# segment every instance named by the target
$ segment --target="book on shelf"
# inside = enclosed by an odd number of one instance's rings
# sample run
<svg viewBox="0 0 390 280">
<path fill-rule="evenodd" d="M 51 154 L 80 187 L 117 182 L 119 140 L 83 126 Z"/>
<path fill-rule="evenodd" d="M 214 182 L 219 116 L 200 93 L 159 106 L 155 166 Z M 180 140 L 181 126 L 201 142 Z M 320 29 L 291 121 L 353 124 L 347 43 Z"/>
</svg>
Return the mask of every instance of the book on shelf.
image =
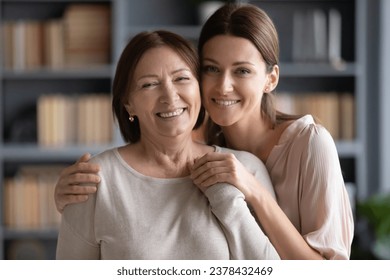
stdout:
<svg viewBox="0 0 390 280">
<path fill-rule="evenodd" d="M 39 21 L 29 21 L 25 23 L 25 44 L 24 48 L 25 56 L 26 69 L 36 69 L 40 68 L 44 65 L 44 61 L 43 48 L 44 40 L 43 23 Z"/>
<path fill-rule="evenodd" d="M 2 22 L 1 30 L 2 36 L 1 42 L 3 51 L 2 52 L 4 68 L 10 70 L 21 71 L 47 67 L 50 69 L 60 69 L 66 67 L 100 65 L 110 63 L 111 41 L 111 11 L 109 5 L 101 4 L 69 4 L 65 9 L 63 17 L 44 20 L 28 20 L 24 19 L 16 20 L 9 20 Z"/>
<path fill-rule="evenodd" d="M 76 95 L 54 94 L 49 94 L 41 95 L 37 102 L 37 133 L 38 145 L 49 147 L 70 145 L 74 144 L 89 145 L 109 144 L 112 140 L 113 128 L 113 118 L 111 112 L 111 99 L 109 94 L 97 94 L 92 93 L 88 94 Z"/>
<path fill-rule="evenodd" d="M 337 66 L 342 62 L 341 50 L 342 44 L 342 22 L 341 13 L 336 9 L 331 9 L 327 12 L 321 9 L 294 10 L 293 19 L 293 31 L 292 54 L 293 61 L 300 62 L 329 62 Z"/>
<path fill-rule="evenodd" d="M 45 65 L 50 69 L 62 69 L 65 65 L 64 38 L 63 21 L 59 19 L 54 19 L 52 20 L 48 20 L 44 25 L 44 46 L 45 52 L 44 51 L 45 58 L 44 56 Z"/>
<path fill-rule="evenodd" d="M 340 138 L 344 140 L 348 140 L 350 141 L 354 139 L 356 127 L 355 129 L 355 106 L 354 97 L 352 94 L 348 93 L 342 93 L 339 95 L 340 109 Z"/>
<path fill-rule="evenodd" d="M 2 23 L 1 31 L 2 53 L 2 57 L 3 65 L 5 69 L 12 69 L 14 64 L 13 54 L 14 44 L 14 39 L 13 22 L 9 21 L 7 23 L 7 21 Z"/>
<path fill-rule="evenodd" d="M 317 92 L 295 93 L 282 92 L 276 94 L 276 106 L 279 111 L 286 113 L 302 115 L 307 114 L 312 114 L 330 133 L 335 140 L 346 140 L 350 141 L 354 139 L 355 135 L 355 122 L 354 97 L 352 93 L 346 92 Z"/>
<path fill-rule="evenodd" d="M 13 42 L 13 46 L 14 46 L 12 55 L 13 61 L 12 59 L 13 65 L 13 70 L 25 70 L 26 68 L 25 57 L 26 56 L 25 49 L 25 30 L 26 30 L 25 26 L 25 22 L 21 21 L 18 21 L 12 24 L 13 36 L 12 35 Z"/>
<path fill-rule="evenodd" d="M 25 230 L 56 229 L 60 221 L 60 215 L 57 211 L 54 201 L 54 187 L 61 171 L 65 167 L 62 165 L 52 165 L 48 166 L 36 165 L 27 165 L 21 167 L 15 176 L 6 178 L 4 182 L 4 223 L 6 227 L 12 229 Z"/>
<path fill-rule="evenodd" d="M 29 21 L 19 20 L 17 21 L 12 21 L 4 22 L 2 26 L 3 40 L 3 60 L 4 68 L 15 70 L 27 70 L 41 68 L 44 64 L 44 35 L 42 22 L 38 21 Z"/>
<path fill-rule="evenodd" d="M 340 12 L 336 9 L 331 9 L 329 10 L 328 39 L 328 53 L 329 61 L 332 63 L 337 65 L 338 63 L 342 62 L 341 48 L 342 40 L 342 18 Z"/>
<path fill-rule="evenodd" d="M 109 6 L 96 4 L 72 4 L 67 7 L 64 14 L 64 20 L 65 36 L 64 40 L 65 46 L 65 56 L 67 65 L 74 66 L 93 64 L 105 64 L 109 63 L 110 43 L 111 30 L 110 25 L 111 18 Z"/>
</svg>

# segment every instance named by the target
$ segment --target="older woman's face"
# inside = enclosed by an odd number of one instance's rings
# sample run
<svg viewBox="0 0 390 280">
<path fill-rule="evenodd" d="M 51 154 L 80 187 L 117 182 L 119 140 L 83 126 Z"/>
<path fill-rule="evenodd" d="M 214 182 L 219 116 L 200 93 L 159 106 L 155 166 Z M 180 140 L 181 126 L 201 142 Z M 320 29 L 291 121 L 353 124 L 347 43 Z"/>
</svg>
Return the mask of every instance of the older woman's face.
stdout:
<svg viewBox="0 0 390 280">
<path fill-rule="evenodd" d="M 125 105 L 128 113 L 137 116 L 140 124 L 141 134 L 141 140 L 146 138 L 159 139 L 163 136 L 168 137 L 174 137 L 185 134 L 190 135 L 198 117 L 201 104 L 199 85 L 198 81 L 187 64 L 175 51 L 168 47 L 164 46 L 148 50 L 141 58 L 136 67 L 133 78 L 133 82 L 129 96 L 128 104 Z"/>
</svg>

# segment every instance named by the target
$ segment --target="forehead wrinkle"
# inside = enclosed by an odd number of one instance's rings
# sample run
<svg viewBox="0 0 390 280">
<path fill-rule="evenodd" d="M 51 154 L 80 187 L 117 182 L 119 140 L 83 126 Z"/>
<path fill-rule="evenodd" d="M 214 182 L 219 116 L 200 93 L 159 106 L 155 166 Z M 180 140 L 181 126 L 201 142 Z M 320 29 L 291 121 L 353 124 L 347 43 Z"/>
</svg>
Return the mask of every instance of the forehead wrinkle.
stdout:
<svg viewBox="0 0 390 280">
<path fill-rule="evenodd" d="M 141 76 L 136 80 L 141 80 L 147 78 L 157 78 L 160 76 L 157 74 L 146 74 Z M 169 74 L 173 75 L 183 71 L 191 73 L 190 69 L 186 68 L 181 68 L 174 70 Z"/>
</svg>

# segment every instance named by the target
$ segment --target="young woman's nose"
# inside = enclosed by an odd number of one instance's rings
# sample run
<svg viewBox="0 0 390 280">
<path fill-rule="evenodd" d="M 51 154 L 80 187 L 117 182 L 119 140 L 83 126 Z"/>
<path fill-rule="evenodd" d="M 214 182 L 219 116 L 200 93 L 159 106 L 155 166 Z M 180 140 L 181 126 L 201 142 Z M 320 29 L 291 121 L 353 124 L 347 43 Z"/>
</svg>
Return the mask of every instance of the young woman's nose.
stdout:
<svg viewBox="0 0 390 280">
<path fill-rule="evenodd" d="M 233 82 L 232 77 L 228 74 L 224 74 L 220 76 L 219 83 L 218 87 L 219 87 L 220 94 L 225 95 L 233 91 Z"/>
</svg>

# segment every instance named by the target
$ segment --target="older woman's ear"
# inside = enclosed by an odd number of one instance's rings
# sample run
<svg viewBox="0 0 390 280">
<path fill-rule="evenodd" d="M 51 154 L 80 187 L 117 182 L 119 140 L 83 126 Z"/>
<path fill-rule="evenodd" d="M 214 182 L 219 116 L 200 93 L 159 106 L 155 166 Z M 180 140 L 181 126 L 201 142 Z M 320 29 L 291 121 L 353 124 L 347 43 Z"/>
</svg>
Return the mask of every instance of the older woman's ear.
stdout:
<svg viewBox="0 0 390 280">
<path fill-rule="evenodd" d="M 129 116 L 133 116 L 134 115 L 132 107 L 132 105 L 128 103 L 124 104 L 124 106 L 129 115 Z"/>
</svg>

